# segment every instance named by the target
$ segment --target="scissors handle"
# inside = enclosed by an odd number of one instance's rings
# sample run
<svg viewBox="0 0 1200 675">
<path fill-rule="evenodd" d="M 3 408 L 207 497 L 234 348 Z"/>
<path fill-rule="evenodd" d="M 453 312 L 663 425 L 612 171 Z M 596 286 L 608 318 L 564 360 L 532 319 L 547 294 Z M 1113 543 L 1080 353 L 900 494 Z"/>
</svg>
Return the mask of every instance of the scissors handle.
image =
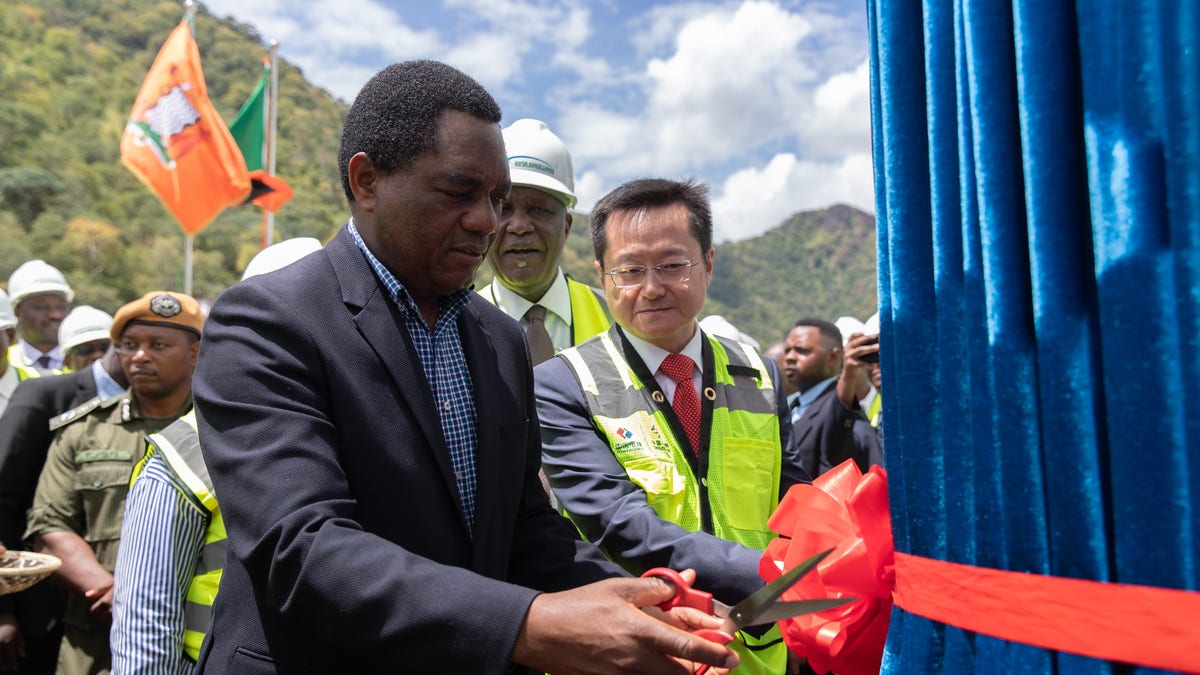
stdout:
<svg viewBox="0 0 1200 675">
<path fill-rule="evenodd" d="M 729 644 L 734 639 L 732 635 L 721 630 L 709 629 L 701 629 L 693 632 L 693 634 L 713 642 L 720 644 Z M 708 664 L 701 664 L 695 672 L 695 675 L 704 675 L 709 669 Z"/>
<path fill-rule="evenodd" d="M 674 596 L 658 605 L 659 609 L 668 610 L 675 607 L 690 607 L 701 611 L 707 614 L 713 614 L 713 597 L 711 593 L 694 589 L 687 583 L 677 571 L 662 566 L 648 570 L 642 574 L 641 578 L 660 577 L 674 585 L 676 591 Z"/>
</svg>

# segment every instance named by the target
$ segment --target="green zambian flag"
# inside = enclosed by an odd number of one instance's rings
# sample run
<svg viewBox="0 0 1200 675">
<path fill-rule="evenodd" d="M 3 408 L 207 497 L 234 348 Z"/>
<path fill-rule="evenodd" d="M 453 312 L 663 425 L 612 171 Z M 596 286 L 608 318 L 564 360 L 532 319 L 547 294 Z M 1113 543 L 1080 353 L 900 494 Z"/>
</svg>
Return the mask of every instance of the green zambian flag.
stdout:
<svg viewBox="0 0 1200 675">
<path fill-rule="evenodd" d="M 267 85 L 269 76 L 269 64 L 264 64 L 263 73 L 253 92 L 242 107 L 228 128 L 237 145 L 241 150 L 248 171 L 264 170 L 263 150 L 265 142 L 265 127 L 264 123 Z"/>
</svg>

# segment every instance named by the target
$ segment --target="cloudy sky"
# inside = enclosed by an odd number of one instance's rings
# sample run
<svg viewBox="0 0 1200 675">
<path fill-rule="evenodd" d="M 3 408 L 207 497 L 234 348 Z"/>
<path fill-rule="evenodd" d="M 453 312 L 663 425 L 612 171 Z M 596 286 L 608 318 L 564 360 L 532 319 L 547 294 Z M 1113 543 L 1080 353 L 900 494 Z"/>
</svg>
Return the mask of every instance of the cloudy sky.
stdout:
<svg viewBox="0 0 1200 675">
<path fill-rule="evenodd" d="M 279 40 L 281 57 L 300 67 L 308 79 L 349 103 L 372 73 L 394 61 L 427 57 L 450 63 L 476 78 L 495 95 L 504 112 L 504 125 L 523 117 L 543 119 L 566 143 L 574 159 L 579 210 L 588 210 L 598 198 L 625 180 L 641 176 L 696 177 L 711 183 L 717 239 L 734 240 L 755 236 L 775 226 L 795 212 L 844 202 L 873 213 L 865 4 L 863 0 L 638 1 L 634 0 L 344 0 L 329 2 L 283 0 L 201 0 L 212 13 L 254 25 L 265 39 Z"/>
</svg>

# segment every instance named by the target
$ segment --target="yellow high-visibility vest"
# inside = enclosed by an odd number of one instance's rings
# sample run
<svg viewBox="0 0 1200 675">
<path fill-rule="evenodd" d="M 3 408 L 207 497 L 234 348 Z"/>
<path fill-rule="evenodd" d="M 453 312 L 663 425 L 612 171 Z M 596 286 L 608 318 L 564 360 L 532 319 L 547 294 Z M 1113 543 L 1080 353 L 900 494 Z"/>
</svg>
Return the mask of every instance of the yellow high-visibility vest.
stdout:
<svg viewBox="0 0 1200 675">
<path fill-rule="evenodd" d="M 196 426 L 195 412 L 191 411 L 160 432 L 149 436 L 147 453 L 134 468 L 130 482 L 131 486 L 139 477 L 146 462 L 156 454 L 161 455 L 174 473 L 196 499 L 210 513 L 202 547 L 197 553 L 197 562 L 194 574 L 186 594 L 184 612 L 185 624 L 183 649 L 193 660 L 197 660 L 204 637 L 211 623 L 211 611 L 220 583 L 227 544 L 227 537 L 223 520 L 201 452 Z"/>
</svg>

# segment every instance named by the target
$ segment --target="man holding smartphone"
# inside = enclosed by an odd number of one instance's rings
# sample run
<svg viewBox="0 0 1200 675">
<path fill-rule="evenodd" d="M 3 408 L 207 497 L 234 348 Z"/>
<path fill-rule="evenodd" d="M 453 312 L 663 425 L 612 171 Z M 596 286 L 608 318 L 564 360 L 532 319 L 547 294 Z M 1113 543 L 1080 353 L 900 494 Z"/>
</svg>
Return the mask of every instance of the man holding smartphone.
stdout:
<svg viewBox="0 0 1200 675">
<path fill-rule="evenodd" d="M 799 390 L 792 411 L 793 436 L 804 468 L 814 478 L 852 458 L 862 471 L 866 471 L 871 463 L 881 463 L 882 455 L 876 434 L 855 433 L 856 425 L 869 425 L 858 399 L 858 383 L 862 365 L 859 356 L 870 351 L 879 351 L 877 346 L 862 346 L 856 353 L 848 371 L 844 367 L 845 357 L 840 330 L 832 322 L 815 318 L 803 318 L 796 322 L 786 339 L 785 375 Z"/>
</svg>

